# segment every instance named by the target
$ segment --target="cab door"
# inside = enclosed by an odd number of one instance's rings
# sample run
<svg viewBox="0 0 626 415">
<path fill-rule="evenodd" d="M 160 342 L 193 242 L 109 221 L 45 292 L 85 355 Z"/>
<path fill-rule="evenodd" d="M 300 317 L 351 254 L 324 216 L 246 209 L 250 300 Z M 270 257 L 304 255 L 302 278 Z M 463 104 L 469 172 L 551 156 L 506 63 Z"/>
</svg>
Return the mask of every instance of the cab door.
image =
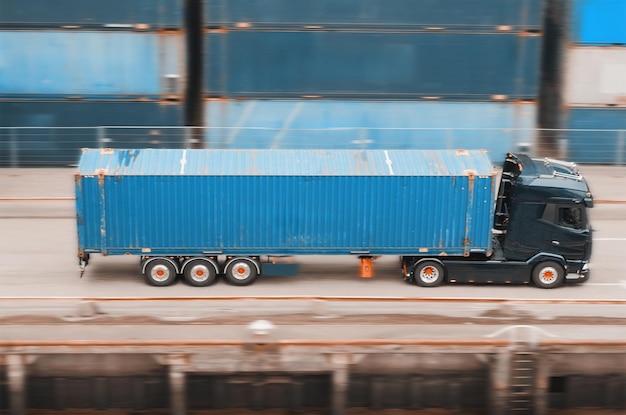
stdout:
<svg viewBox="0 0 626 415">
<path fill-rule="evenodd" d="M 566 260 L 581 260 L 588 259 L 588 254 L 587 249 L 591 236 L 591 231 L 588 223 L 585 206 L 580 203 L 547 203 L 542 219 L 546 222 L 552 224 L 549 245 L 549 252 L 563 256 Z"/>
</svg>

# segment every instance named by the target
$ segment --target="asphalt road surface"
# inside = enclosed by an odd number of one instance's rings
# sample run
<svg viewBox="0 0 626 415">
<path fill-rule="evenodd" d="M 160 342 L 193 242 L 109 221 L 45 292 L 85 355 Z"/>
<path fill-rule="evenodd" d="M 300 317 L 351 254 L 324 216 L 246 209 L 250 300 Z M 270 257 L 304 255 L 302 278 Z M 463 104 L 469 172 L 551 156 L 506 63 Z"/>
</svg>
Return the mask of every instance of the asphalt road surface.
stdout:
<svg viewBox="0 0 626 415">
<path fill-rule="evenodd" d="M 613 202 L 626 202 L 626 167 L 582 166 L 581 170 L 589 182 L 597 204 L 591 211 L 594 241 L 590 280 L 583 284 L 567 285 L 555 290 L 544 290 L 529 286 L 495 286 L 451 284 L 435 288 L 421 288 L 402 281 L 397 257 L 381 258 L 375 262 L 375 277 L 371 279 L 359 279 L 359 259 L 347 257 L 295 257 L 301 265 L 299 275 L 292 277 L 262 277 L 250 287 L 233 287 L 221 280 L 212 286 L 199 288 L 189 286 L 182 281 L 168 287 L 152 287 L 145 284 L 139 270 L 138 257 L 94 255 L 82 279 L 76 257 L 77 248 L 73 201 L 66 199 L 73 197 L 73 169 L 0 169 L 0 221 L 1 297 L 43 297 L 60 296 L 83 297 L 154 296 L 172 297 L 179 296 L 289 296 L 294 295 L 333 296 L 434 297 L 576 299 L 626 299 L 626 204 Z M 53 198 L 49 200 L 7 200 L 7 198 Z"/>
</svg>

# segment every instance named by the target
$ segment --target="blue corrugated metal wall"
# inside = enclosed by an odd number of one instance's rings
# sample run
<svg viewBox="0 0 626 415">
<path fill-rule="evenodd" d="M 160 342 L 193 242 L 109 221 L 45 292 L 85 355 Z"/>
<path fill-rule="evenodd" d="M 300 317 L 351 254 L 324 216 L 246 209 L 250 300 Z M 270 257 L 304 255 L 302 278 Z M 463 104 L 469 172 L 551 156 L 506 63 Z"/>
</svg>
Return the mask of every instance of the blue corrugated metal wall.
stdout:
<svg viewBox="0 0 626 415">
<path fill-rule="evenodd" d="M 574 43 L 581 45 L 602 45 L 606 46 L 615 45 L 626 45 L 626 1 L 622 0 L 573 0 L 574 2 L 571 30 L 571 36 Z"/>
<path fill-rule="evenodd" d="M 336 105 L 325 100 L 326 110 L 316 110 L 307 115 L 315 125 L 338 126 L 356 122 L 365 129 L 402 123 L 403 118 L 342 109 L 358 106 L 377 108 L 373 100 L 390 101 L 440 98 L 455 104 L 467 100 L 472 115 L 485 108 L 480 101 L 498 103 L 487 110 L 488 120 L 480 125 L 515 128 L 528 126 L 529 113 L 525 110 L 520 122 L 517 102 L 505 111 L 499 101 L 536 100 L 539 94 L 539 72 L 544 9 L 549 0 L 325 0 L 297 3 L 287 0 L 203 0 L 206 29 L 205 96 L 233 99 L 222 106 L 254 106 L 260 127 L 264 118 L 274 119 L 272 100 L 283 98 L 298 99 L 305 95 L 343 100 Z M 7 97 L 68 98 L 122 100 L 117 104 L 123 112 L 128 97 L 143 99 L 172 99 L 180 101 L 189 68 L 184 68 L 183 26 L 184 0 L 112 0 L 104 4 L 74 0 L 58 0 L 53 7 L 45 0 L 1 0 L 0 21 L 3 27 L 0 51 L 0 93 Z M 571 6 L 571 37 L 567 43 L 578 45 L 624 45 L 626 2 L 619 0 L 574 0 L 564 3 Z M 465 125 L 455 106 L 418 107 L 400 112 L 423 128 L 434 114 L 456 125 Z M 489 143 L 497 152 L 514 150 L 508 137 L 499 141 L 489 135 L 478 138 L 460 133 L 463 143 Z M 225 126 L 232 118 L 216 119 L 213 101 L 207 101 L 206 126 Z M 30 106 L 38 125 L 51 125 L 38 108 L 49 104 L 23 100 L 23 108 Z M 314 144 L 339 146 L 356 141 L 352 136 L 335 136 L 333 140 L 310 138 Z M 24 119 L 9 114 L 2 115 L 4 125 L 23 126 Z M 417 146 L 441 143 L 444 138 L 429 141 L 413 135 L 407 142 Z M 239 124 L 231 124 L 229 147 L 236 144 L 241 131 Z M 380 142 L 384 138 L 367 136 L 357 143 Z M 289 111 L 280 128 L 292 124 Z M 68 126 L 80 124 L 75 117 L 68 117 Z M 299 108 L 304 101 L 294 101 L 290 111 Z M 97 108 L 85 103 L 83 114 Z M 327 115 L 337 111 L 347 119 Z M 214 131 L 206 137 L 214 144 Z M 573 140 L 568 147 L 573 150 L 577 145 Z M 258 99 L 269 100 L 261 106 Z M 95 116 L 94 121 L 108 118 Z"/>
<path fill-rule="evenodd" d="M 181 125 L 181 105 L 174 102 L 163 103 L 149 102 L 119 101 L 75 101 L 58 100 L 40 101 L 18 100 L 0 100 L 0 127 L 11 127 L 15 126 L 26 127 L 90 127 L 102 125 L 143 125 L 147 126 L 160 125 Z"/>
<path fill-rule="evenodd" d="M 112 99 L 147 98 L 155 99 L 168 98 L 180 98 L 179 87 L 167 85 L 168 76 L 182 76 L 184 63 L 182 36 L 178 34 L 142 33 L 136 32 L 7 31 L 0 31 L 0 97 L 56 98 L 60 97 Z"/>
<path fill-rule="evenodd" d="M 184 133 L 170 129 L 155 128 L 148 130 L 124 129 L 108 130 L 106 136 L 99 130 L 85 127 L 108 125 L 132 126 L 136 125 L 177 126 L 182 124 L 181 86 L 186 74 L 184 48 L 183 28 L 184 0 L 112 0 L 105 2 L 74 0 L 30 0 L 26 1 L 0 0 L 0 98 L 0 126 L 13 127 L 0 129 L 0 164 L 13 166 L 70 165 L 78 163 L 79 148 L 89 146 L 130 146 L 183 147 Z"/>
<path fill-rule="evenodd" d="M 566 68 L 571 75 L 567 78 L 567 128 L 576 130 L 567 133 L 568 156 L 575 162 L 626 164 L 626 102 L 620 94 L 626 85 L 623 81 L 625 72 L 622 62 L 626 60 L 626 0 L 574 0 L 571 12 L 571 28 L 567 51 L 570 55 L 569 64 L 581 66 Z M 592 61 L 579 58 L 583 53 L 596 58 Z M 585 80 L 585 74 L 594 78 Z"/>
<path fill-rule="evenodd" d="M 534 144 L 534 133 L 515 129 L 535 127 L 539 77 L 544 1 L 475 0 L 461 3 L 450 0 L 364 0 L 324 0 L 302 4 L 282 0 L 240 1 L 208 0 L 204 18 L 211 29 L 206 35 L 205 94 L 221 100 L 206 102 L 206 125 L 225 129 L 210 130 L 206 137 L 210 146 L 325 148 L 421 148 L 486 148 L 497 154 L 517 150 L 518 144 Z M 494 128 L 498 131 L 400 131 L 395 128 Z M 346 127 L 363 127 L 359 130 L 305 131 L 300 129 Z M 269 126 L 269 130 L 254 131 L 250 128 Z M 306 101 L 301 98 L 321 98 L 325 101 Z M 449 102 L 414 102 L 421 100 L 444 100 Z M 398 100 L 412 101 L 403 106 Z"/>
<path fill-rule="evenodd" d="M 118 29 L 138 25 L 138 28 L 149 29 L 178 28 L 182 27 L 182 19 L 184 0 L 109 0 L 105 1 L 77 0 L 0 0 L 0 27 L 23 28 L 32 28 L 36 29 L 68 26 L 99 29 Z"/>
<path fill-rule="evenodd" d="M 626 108 L 570 108 L 566 128 L 574 130 L 568 132 L 568 153 L 572 161 L 583 163 L 605 163 L 626 164 Z"/>
<path fill-rule="evenodd" d="M 305 1 L 281 0 L 208 0 L 205 10 L 205 20 L 210 27 L 239 27 L 243 24 L 255 28 L 295 27 L 309 25 L 320 25 L 325 28 L 350 27 L 375 29 L 394 28 L 427 28 L 468 29 L 486 31 L 495 31 L 504 26 L 509 26 L 513 31 L 528 30 L 541 30 L 542 23 L 541 18 L 543 0 L 465 0 L 461 2 L 457 0 L 327 0 Z"/>
<path fill-rule="evenodd" d="M 263 100 L 230 101 L 215 100 L 206 102 L 206 120 L 213 128 L 206 131 L 206 140 L 210 148 L 421 148 L 445 149 L 449 148 L 488 149 L 494 159 L 498 159 L 506 153 L 518 149 L 521 144 L 532 144 L 535 140 L 534 134 L 537 106 L 532 103 L 369 101 L 357 101 Z"/>
<path fill-rule="evenodd" d="M 299 97 L 310 95 L 348 99 L 422 99 L 426 97 L 475 101 L 536 99 L 538 91 L 541 36 L 528 36 L 517 33 L 495 34 L 473 33 L 368 33 L 333 32 L 260 32 L 241 30 L 206 34 L 206 59 L 205 86 L 207 95 L 215 97 L 236 98 L 240 97 L 279 98 Z"/>
<path fill-rule="evenodd" d="M 93 101 L 75 102 L 58 100 L 54 101 L 0 100 L 0 127 L 15 127 L 0 129 L 0 166 L 16 166 L 15 160 L 19 160 L 18 167 L 75 165 L 78 161 L 81 148 L 102 146 L 109 147 L 149 146 L 156 147 L 184 147 L 184 133 L 156 127 L 148 130 L 122 129 L 107 132 L 106 136 L 100 135 L 98 130 L 91 128 L 80 128 L 107 125 L 130 126 L 138 125 L 155 126 L 180 126 L 182 117 L 182 105 L 175 103 L 158 104 L 153 102 Z"/>
</svg>

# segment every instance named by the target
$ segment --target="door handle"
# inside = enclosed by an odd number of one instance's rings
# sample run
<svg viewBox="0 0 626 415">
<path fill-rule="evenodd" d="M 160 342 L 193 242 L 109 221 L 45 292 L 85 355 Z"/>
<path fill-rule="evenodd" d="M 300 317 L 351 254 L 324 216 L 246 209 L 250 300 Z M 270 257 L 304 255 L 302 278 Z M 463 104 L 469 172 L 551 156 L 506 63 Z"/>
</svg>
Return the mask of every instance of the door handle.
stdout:
<svg viewBox="0 0 626 415">
<path fill-rule="evenodd" d="M 553 240 L 552 243 L 554 245 L 560 245 L 560 242 L 555 240 Z"/>
</svg>

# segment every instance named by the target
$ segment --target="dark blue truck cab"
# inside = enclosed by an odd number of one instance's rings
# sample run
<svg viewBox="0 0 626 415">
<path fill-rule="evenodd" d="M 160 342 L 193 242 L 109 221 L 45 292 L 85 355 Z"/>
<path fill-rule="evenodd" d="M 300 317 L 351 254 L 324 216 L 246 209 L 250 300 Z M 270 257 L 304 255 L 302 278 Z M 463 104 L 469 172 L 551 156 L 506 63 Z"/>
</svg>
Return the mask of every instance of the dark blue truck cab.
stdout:
<svg viewBox="0 0 626 415">
<path fill-rule="evenodd" d="M 553 288 L 570 281 L 581 282 L 588 280 L 592 240 L 592 233 L 586 209 L 593 207 L 593 199 L 586 181 L 574 164 L 551 159 L 533 159 L 524 155 L 507 154 L 503 167 L 496 202 L 493 231 L 493 251 L 486 254 L 470 255 L 464 258 L 441 257 L 437 258 L 409 257 L 403 258 L 405 277 L 423 286 L 439 285 L 442 281 L 488 283 L 532 283 L 543 288 Z"/>
</svg>

